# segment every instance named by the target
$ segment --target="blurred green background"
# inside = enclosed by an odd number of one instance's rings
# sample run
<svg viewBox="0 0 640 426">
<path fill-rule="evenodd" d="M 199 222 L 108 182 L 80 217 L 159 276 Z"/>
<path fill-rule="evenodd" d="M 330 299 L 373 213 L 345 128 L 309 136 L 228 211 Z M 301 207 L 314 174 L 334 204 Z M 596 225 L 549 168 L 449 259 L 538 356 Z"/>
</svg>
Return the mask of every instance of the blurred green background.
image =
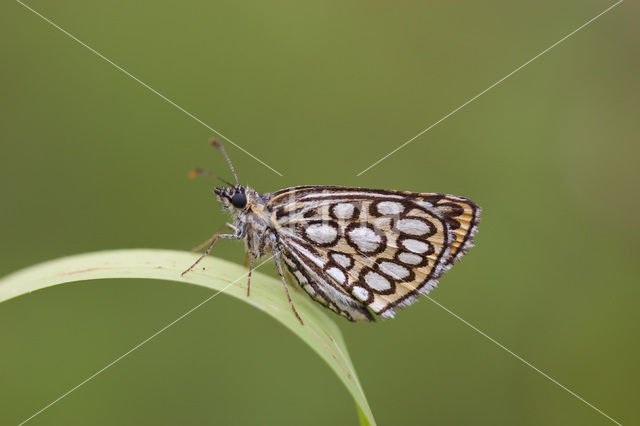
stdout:
<svg viewBox="0 0 640 426">
<path fill-rule="evenodd" d="M 640 379 L 638 224 L 640 171 L 638 167 L 639 57 L 638 4 L 626 1 L 359 178 L 357 173 L 614 3 L 602 1 L 478 2 L 358 1 L 190 2 L 119 1 L 99 2 L 31 0 L 28 4 L 282 173 L 282 178 L 227 143 L 242 182 L 264 192 L 301 184 L 332 184 L 458 194 L 475 199 L 484 209 L 476 247 L 444 277 L 432 297 L 623 424 L 640 424 L 637 401 Z M 211 132 L 14 1 L 0 5 L 0 190 L 2 195 L 0 275 L 52 258 L 95 250 L 136 247 L 188 249 L 210 236 L 227 219 L 211 194 L 212 181 L 188 181 L 186 171 L 199 165 L 231 178 L 222 157 L 206 144 Z M 221 295 L 31 421 L 35 425 L 357 424 L 354 403 L 328 367 L 288 331 L 247 305 Z M 611 424 L 608 420 L 425 298 L 389 321 L 354 325 L 337 317 L 375 416 L 381 425 L 554 424 Z M 206 289 L 169 282 L 114 280 L 59 286 L 0 304 L 0 425 L 19 423 L 208 296 Z M 214 255 L 241 263 L 244 257 L 242 243 L 221 241 Z"/>
</svg>

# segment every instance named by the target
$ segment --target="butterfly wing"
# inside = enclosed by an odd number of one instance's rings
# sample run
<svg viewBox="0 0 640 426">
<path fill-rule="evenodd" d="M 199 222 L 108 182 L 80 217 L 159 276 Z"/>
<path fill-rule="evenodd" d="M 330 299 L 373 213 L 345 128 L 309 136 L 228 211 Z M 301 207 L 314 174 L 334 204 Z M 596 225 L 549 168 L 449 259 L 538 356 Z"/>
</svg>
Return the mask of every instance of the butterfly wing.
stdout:
<svg viewBox="0 0 640 426">
<path fill-rule="evenodd" d="M 349 293 L 347 288 L 338 283 L 322 268 L 320 268 L 312 262 L 309 262 L 310 258 L 302 255 L 295 249 L 285 249 L 283 257 L 289 269 L 295 277 L 301 287 L 317 302 L 352 321 L 364 320 L 369 321 L 374 321 L 374 317 L 364 304 Z"/>
<path fill-rule="evenodd" d="M 277 231 L 287 263 L 303 288 L 317 301 L 352 320 L 373 320 L 370 310 L 384 317 L 393 317 L 395 308 L 411 304 L 421 293 L 426 294 L 437 284 L 437 280 L 471 245 L 477 226 L 480 210 L 476 204 L 466 198 L 442 194 L 405 192 L 328 186 L 304 186 L 286 189 L 272 194 L 268 203 L 271 225 Z"/>
</svg>

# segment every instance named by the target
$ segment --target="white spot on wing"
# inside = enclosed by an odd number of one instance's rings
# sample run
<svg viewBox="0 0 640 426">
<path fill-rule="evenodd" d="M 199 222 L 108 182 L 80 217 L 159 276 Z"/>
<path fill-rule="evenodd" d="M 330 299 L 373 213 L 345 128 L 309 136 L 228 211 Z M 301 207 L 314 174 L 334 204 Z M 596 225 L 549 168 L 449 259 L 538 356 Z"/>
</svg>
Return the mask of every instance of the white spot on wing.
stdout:
<svg viewBox="0 0 640 426">
<path fill-rule="evenodd" d="M 370 271 L 364 277 L 365 281 L 369 287 L 373 289 L 378 291 L 382 291 L 389 290 L 391 286 L 390 282 L 384 277 L 376 272 Z"/>
<path fill-rule="evenodd" d="M 412 252 L 420 254 L 427 252 L 429 248 L 429 244 L 425 242 L 413 239 L 402 239 L 402 245 L 407 249 Z"/>
<path fill-rule="evenodd" d="M 397 229 L 402 232 L 412 235 L 423 235 L 429 231 L 429 226 L 424 222 L 420 220 L 416 219 L 400 219 L 395 224 Z"/>
<path fill-rule="evenodd" d="M 367 300 L 369 296 L 369 292 L 365 289 L 362 287 L 358 286 L 354 286 L 352 290 L 353 295 L 358 299 L 362 301 L 366 301 Z"/>
<path fill-rule="evenodd" d="M 381 271 L 392 277 L 396 279 L 401 280 L 409 276 L 409 270 L 404 267 L 393 262 L 386 261 L 381 263 L 380 263 L 379 267 Z"/>
<path fill-rule="evenodd" d="M 416 254 L 405 252 L 403 252 L 398 255 L 398 259 L 402 262 L 407 264 L 414 265 L 421 263 L 422 259 L 422 257 Z"/>
<path fill-rule="evenodd" d="M 305 230 L 306 236 L 311 240 L 317 243 L 322 244 L 331 243 L 336 239 L 337 235 L 337 230 L 333 227 L 327 224 L 317 223 L 308 226 Z"/>
<path fill-rule="evenodd" d="M 352 243 L 356 245 L 360 251 L 365 252 L 370 252 L 374 251 L 379 248 L 381 241 L 381 237 L 375 233 L 372 229 L 365 227 L 358 227 L 348 232 L 348 235 Z"/>
<path fill-rule="evenodd" d="M 342 219 L 349 219 L 353 217 L 354 211 L 354 205 L 350 203 L 341 203 L 333 206 L 333 212 L 337 218 Z"/>
<path fill-rule="evenodd" d="M 334 267 L 327 269 L 327 273 L 333 278 L 337 281 L 342 284 L 345 282 L 346 277 L 344 273 L 339 269 L 335 267 Z"/>
<path fill-rule="evenodd" d="M 378 213 L 385 215 L 397 215 L 401 213 L 404 209 L 404 207 L 401 203 L 388 201 L 382 201 L 376 205 Z"/>
<path fill-rule="evenodd" d="M 347 255 L 339 254 L 332 254 L 331 256 L 334 261 L 341 266 L 345 268 L 347 268 L 351 265 L 351 261 L 349 257 Z"/>
</svg>

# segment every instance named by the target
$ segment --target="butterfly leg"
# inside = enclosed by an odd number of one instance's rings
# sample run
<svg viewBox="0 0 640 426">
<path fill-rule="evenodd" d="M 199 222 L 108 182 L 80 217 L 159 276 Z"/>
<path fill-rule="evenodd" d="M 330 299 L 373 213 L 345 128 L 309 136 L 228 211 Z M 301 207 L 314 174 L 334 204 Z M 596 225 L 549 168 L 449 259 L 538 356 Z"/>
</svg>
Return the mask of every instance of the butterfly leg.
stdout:
<svg viewBox="0 0 640 426">
<path fill-rule="evenodd" d="M 224 225 L 213 234 L 213 236 L 204 242 L 195 247 L 191 249 L 191 252 L 198 252 L 205 247 L 207 247 L 222 231 L 225 227 L 229 227 L 231 229 L 235 232 L 237 232 L 237 228 L 231 224 L 229 223 L 225 223 Z"/>
<path fill-rule="evenodd" d="M 286 295 L 290 305 L 296 317 L 303 326 L 304 324 L 295 307 L 290 296 L 290 295 L 286 281 L 283 271 L 280 258 L 280 254 L 274 250 L 274 259 L 285 290 Z"/>
<path fill-rule="evenodd" d="M 221 235 L 219 231 L 211 237 L 207 242 L 211 242 L 210 243 L 205 252 L 188 268 L 182 272 L 181 276 L 183 276 L 190 271 L 203 259 L 210 253 L 212 249 L 214 244 L 217 240 L 219 238 L 234 239 L 238 239 L 242 237 L 234 234 L 222 234 Z"/>
<path fill-rule="evenodd" d="M 287 278 L 290 283 L 292 283 L 296 282 L 296 281 L 291 273 L 289 269 L 288 269 L 284 272 L 286 272 Z M 292 285 L 293 290 L 296 292 L 300 292 L 299 287 L 300 286 Z"/>
<path fill-rule="evenodd" d="M 249 259 L 249 268 L 247 286 L 247 297 L 251 296 L 250 295 L 250 287 L 251 275 L 254 263 L 255 258 L 252 255 Z"/>
</svg>

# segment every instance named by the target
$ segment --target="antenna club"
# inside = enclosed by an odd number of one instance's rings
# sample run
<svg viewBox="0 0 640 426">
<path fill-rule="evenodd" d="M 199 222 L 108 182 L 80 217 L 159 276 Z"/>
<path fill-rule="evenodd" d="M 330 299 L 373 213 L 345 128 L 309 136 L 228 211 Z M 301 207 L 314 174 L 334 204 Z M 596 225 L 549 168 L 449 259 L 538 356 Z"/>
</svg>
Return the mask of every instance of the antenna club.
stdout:
<svg viewBox="0 0 640 426">
<path fill-rule="evenodd" d="M 212 146 L 214 146 L 218 148 L 221 148 L 221 144 L 215 138 L 211 138 L 209 142 Z"/>
</svg>

